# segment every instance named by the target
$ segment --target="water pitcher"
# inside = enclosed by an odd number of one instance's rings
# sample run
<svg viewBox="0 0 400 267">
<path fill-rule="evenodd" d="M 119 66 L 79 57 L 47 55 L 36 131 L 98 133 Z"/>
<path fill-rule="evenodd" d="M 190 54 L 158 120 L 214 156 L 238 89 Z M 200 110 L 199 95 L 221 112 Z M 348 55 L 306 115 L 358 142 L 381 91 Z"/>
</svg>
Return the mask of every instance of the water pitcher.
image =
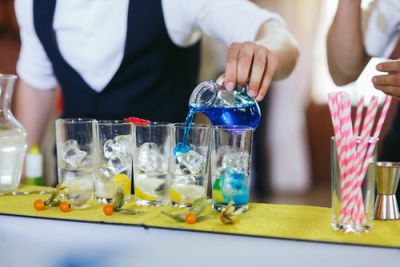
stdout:
<svg viewBox="0 0 400 267">
<path fill-rule="evenodd" d="M 18 121 L 13 116 L 10 108 L 13 91 L 17 77 L 14 75 L 8 75 L 0 74 L 0 192 L 5 192 L 15 190 L 18 186 L 20 181 L 24 158 L 27 146 L 27 138 L 26 131 Z"/>
</svg>

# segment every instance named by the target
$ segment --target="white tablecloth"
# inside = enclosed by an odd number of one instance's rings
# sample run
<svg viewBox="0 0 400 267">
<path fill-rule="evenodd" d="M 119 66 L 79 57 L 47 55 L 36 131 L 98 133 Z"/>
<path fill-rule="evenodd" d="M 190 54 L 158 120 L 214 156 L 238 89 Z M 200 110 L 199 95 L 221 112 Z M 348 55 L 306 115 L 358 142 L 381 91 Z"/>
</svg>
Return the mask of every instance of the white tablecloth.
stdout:
<svg viewBox="0 0 400 267">
<path fill-rule="evenodd" d="M 4 267 L 25 266 L 89 267 L 150 266 L 166 266 L 183 267 L 208 266 L 212 267 L 235 266 L 247 267 L 254 266 L 331 266 L 337 267 L 344 266 L 400 266 L 400 249 L 395 249 L 320 243 L 289 240 L 285 240 L 193 232 L 117 225 L 110 225 L 91 223 L 73 222 L 0 215 L 0 266 Z"/>
</svg>

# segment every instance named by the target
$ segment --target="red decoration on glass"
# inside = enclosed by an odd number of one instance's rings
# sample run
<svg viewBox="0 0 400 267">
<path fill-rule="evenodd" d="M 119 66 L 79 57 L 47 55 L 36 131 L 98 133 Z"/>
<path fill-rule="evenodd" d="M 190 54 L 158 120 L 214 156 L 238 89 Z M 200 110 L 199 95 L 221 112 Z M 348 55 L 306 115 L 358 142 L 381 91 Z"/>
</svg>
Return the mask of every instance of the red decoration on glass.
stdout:
<svg viewBox="0 0 400 267">
<path fill-rule="evenodd" d="M 125 122 L 128 122 L 135 125 L 142 126 L 148 125 L 151 121 L 135 117 L 129 117 L 124 119 Z"/>
</svg>

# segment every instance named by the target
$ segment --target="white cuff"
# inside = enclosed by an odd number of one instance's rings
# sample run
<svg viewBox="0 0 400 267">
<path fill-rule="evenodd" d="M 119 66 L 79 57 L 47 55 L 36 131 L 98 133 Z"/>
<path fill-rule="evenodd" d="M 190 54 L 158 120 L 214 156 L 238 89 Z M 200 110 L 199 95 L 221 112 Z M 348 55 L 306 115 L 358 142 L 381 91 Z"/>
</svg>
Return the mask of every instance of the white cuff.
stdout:
<svg viewBox="0 0 400 267">
<path fill-rule="evenodd" d="M 58 83 L 54 76 L 52 75 L 44 75 L 34 67 L 30 65 L 22 63 L 24 62 L 20 60 L 17 63 L 17 74 L 19 77 L 21 79 L 29 85 L 39 90 L 50 90 L 55 89 Z"/>
</svg>

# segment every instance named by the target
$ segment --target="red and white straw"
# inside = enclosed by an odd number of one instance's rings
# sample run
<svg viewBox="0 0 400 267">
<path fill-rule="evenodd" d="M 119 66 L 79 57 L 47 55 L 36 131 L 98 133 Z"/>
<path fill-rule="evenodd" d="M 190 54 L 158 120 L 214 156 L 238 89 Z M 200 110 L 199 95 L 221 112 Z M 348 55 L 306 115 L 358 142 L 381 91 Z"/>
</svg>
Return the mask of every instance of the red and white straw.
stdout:
<svg viewBox="0 0 400 267">
<path fill-rule="evenodd" d="M 373 95 L 367 109 L 364 120 L 363 121 L 364 96 L 360 99 L 357 106 L 353 131 L 351 119 L 351 109 L 350 96 L 342 92 L 328 94 L 328 100 L 336 141 L 337 159 L 340 171 L 341 197 L 341 208 L 339 220 L 340 224 L 345 224 L 350 223 L 358 225 L 364 224 L 366 220 L 365 215 L 365 210 L 361 188 L 364 179 L 367 173 L 369 164 L 373 158 L 377 139 L 382 129 L 391 101 L 392 97 L 387 97 L 384 104 L 372 138 L 371 135 L 378 107 L 378 98 Z M 361 125 L 362 123 L 362 129 L 360 133 Z"/>
<path fill-rule="evenodd" d="M 366 176 L 369 164 L 373 158 L 377 140 L 378 139 L 384 124 L 390 105 L 392 100 L 392 96 L 387 96 L 385 101 L 378 121 L 371 141 L 366 154 L 365 158 L 363 162 L 362 167 L 357 179 L 355 186 L 360 193 L 361 191 L 361 186 L 365 177 Z M 365 214 L 362 196 L 359 192 L 356 199 L 357 205 L 354 206 L 355 210 L 353 212 L 355 218 L 354 219 L 357 224 L 361 224 L 365 222 Z"/>
<path fill-rule="evenodd" d="M 359 101 L 357 106 L 356 115 L 354 126 L 354 136 L 357 137 L 359 136 L 360 126 L 361 126 L 362 116 L 364 105 L 364 101 L 365 97 L 363 96 L 362 96 Z"/>
</svg>

